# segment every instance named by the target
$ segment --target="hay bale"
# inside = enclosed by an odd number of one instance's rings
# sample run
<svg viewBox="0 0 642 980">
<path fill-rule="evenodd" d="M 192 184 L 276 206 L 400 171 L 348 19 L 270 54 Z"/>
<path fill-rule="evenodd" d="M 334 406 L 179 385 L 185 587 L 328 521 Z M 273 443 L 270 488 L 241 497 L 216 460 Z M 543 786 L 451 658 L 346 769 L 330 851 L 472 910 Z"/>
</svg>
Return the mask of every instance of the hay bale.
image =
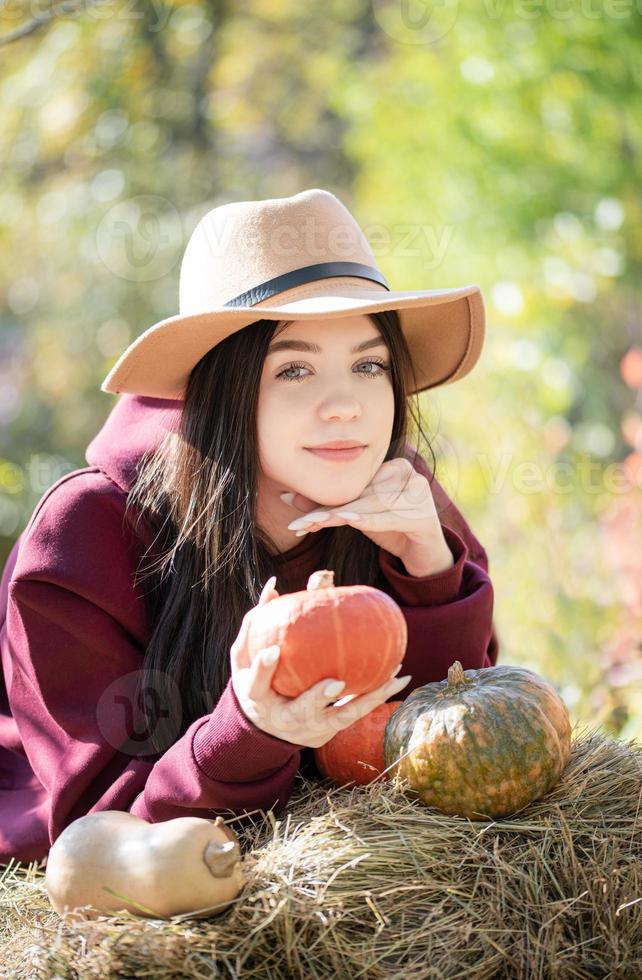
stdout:
<svg viewBox="0 0 642 980">
<path fill-rule="evenodd" d="M 92 922 L 53 913 L 43 892 L 42 877 L 31 867 L 26 877 L 14 873 L 11 910 L 0 935 L 15 971 L 6 976 L 114 977 L 140 975 L 151 968 L 156 979 L 218 976 L 291 980 L 295 977 L 412 978 L 549 978 L 642 977 L 642 746 L 636 742 L 619 742 L 595 731 L 574 734 L 571 759 L 559 782 L 549 794 L 510 819 L 476 821 L 446 816 L 402 795 L 383 779 L 366 787 L 337 789 L 299 775 L 286 813 L 277 821 L 271 812 L 236 824 L 249 883 L 233 905 L 218 917 L 207 920 L 142 920 L 134 916 L 102 917 Z"/>
</svg>

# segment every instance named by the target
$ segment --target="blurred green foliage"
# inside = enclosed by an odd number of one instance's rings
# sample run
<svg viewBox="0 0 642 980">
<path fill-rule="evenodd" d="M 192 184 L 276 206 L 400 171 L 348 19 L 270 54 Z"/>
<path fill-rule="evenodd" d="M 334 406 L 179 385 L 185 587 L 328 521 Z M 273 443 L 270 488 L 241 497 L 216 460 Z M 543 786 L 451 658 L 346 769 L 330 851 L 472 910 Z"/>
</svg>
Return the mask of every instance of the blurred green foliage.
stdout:
<svg viewBox="0 0 642 980">
<path fill-rule="evenodd" d="M 352 0 L 305 4 L 260 0 L 254 4 L 106 2 L 63 7 L 58 15 L 33 27 L 33 10 L 16 2 L 0 11 L 0 168 L 0 463 L 0 557 L 4 560 L 44 491 L 64 473 L 85 465 L 84 450 L 114 403 L 98 386 L 125 346 L 152 323 L 178 311 L 178 269 L 189 234 L 205 211 L 227 201 L 282 196 L 316 185 L 335 192 L 356 215 L 392 288 L 437 288 L 477 282 L 486 297 L 488 326 L 482 359 L 467 379 L 421 396 L 425 423 L 438 456 L 438 476 L 462 509 L 489 556 L 502 661 L 529 666 L 558 686 L 574 715 L 623 737 L 642 737 L 642 195 L 641 25 L 635 4 L 601 2 L 420 5 Z"/>
</svg>

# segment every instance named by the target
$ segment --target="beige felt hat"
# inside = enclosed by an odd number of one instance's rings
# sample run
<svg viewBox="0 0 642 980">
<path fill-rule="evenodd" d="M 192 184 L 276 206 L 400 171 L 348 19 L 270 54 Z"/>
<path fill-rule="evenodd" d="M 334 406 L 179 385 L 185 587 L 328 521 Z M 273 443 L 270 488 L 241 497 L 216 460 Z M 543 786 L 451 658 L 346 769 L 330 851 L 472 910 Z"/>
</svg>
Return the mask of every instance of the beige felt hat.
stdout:
<svg viewBox="0 0 642 980">
<path fill-rule="evenodd" d="M 485 330 L 485 310 L 480 286 L 472 284 L 454 288 L 405 291 L 391 291 L 376 262 L 367 240 L 353 216 L 333 193 L 314 187 L 288 197 L 228 203 L 210 210 L 197 224 L 187 244 L 180 269 L 179 314 L 159 321 L 136 338 L 117 360 L 100 387 L 111 394 L 125 392 L 182 401 L 191 369 L 211 348 L 231 334 L 260 319 L 303 320 L 322 316 L 326 319 L 396 309 L 412 357 L 418 383 L 417 392 L 456 381 L 470 372 L 480 356 Z"/>
</svg>

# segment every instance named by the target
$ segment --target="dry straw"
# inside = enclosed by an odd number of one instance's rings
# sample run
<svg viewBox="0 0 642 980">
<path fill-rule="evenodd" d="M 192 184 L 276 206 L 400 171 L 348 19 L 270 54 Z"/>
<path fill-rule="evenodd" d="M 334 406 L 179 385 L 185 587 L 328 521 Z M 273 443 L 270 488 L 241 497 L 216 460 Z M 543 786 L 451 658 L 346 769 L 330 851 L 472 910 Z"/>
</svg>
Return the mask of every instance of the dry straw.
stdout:
<svg viewBox="0 0 642 980">
<path fill-rule="evenodd" d="M 271 811 L 228 822 L 238 831 L 248 884 L 232 906 L 213 919 L 145 919 L 126 914 L 88 921 L 71 912 L 59 917 L 48 904 L 41 867 L 8 865 L 2 878 L 2 941 L 5 977 L 110 978 L 114 976 L 168 978 L 242 977 L 275 980 L 322 977 L 484 980 L 490 978 L 534 980 L 642 977 L 642 746 L 586 730 L 574 733 L 571 760 L 554 790 L 510 819 L 474 821 L 443 815 L 400 793 L 383 779 L 367 787 L 337 788 L 298 775 L 287 812 L 277 821 Z"/>
</svg>

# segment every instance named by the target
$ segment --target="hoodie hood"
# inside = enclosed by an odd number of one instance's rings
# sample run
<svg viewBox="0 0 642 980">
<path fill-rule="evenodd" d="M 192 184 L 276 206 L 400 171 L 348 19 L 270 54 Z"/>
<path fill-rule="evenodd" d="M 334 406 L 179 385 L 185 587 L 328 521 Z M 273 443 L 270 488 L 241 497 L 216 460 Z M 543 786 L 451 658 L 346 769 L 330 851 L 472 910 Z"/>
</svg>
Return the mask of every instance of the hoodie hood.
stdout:
<svg viewBox="0 0 642 980">
<path fill-rule="evenodd" d="M 138 463 L 146 452 L 155 450 L 169 431 L 177 431 L 184 402 L 180 400 L 164 399 L 125 393 L 121 395 L 100 430 L 87 447 L 85 457 L 89 465 L 98 467 L 126 493 L 131 488 L 135 479 Z"/>
</svg>

